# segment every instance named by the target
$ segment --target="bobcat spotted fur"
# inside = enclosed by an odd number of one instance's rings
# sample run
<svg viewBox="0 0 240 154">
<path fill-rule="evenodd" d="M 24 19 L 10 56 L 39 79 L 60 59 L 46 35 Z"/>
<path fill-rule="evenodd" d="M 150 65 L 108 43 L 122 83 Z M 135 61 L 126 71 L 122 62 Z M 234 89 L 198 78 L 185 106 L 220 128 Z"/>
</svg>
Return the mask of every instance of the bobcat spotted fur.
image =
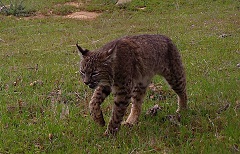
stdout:
<svg viewBox="0 0 240 154">
<path fill-rule="evenodd" d="M 114 40 L 95 51 L 91 51 L 84 49 L 77 45 L 77 47 L 82 56 L 80 64 L 80 72 L 82 76 L 83 82 L 91 88 L 95 90 L 89 104 L 90 113 L 95 122 L 104 127 L 105 123 L 100 105 L 101 105 L 105 98 L 112 92 L 114 97 L 114 102 L 112 111 L 112 115 L 105 134 L 115 134 L 119 129 L 126 110 L 131 100 L 132 103 L 131 111 L 125 123 L 133 124 L 136 123 L 141 112 L 141 108 L 146 91 L 146 90 L 154 75 L 159 75 L 163 76 L 178 96 L 178 107 L 177 112 L 187 108 L 186 80 L 185 73 L 181 60 L 181 57 L 176 47 L 168 37 L 161 35 L 139 35 L 135 36 L 128 36 Z"/>
</svg>

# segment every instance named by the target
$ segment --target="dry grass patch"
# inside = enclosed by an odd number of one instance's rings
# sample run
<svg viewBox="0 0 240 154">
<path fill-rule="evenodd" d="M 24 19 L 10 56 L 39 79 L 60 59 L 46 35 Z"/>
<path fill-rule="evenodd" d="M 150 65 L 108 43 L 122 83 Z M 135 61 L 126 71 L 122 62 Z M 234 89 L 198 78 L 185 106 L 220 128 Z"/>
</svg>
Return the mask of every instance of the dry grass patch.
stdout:
<svg viewBox="0 0 240 154">
<path fill-rule="evenodd" d="M 68 2 L 63 5 L 73 6 L 78 8 L 83 5 L 83 3 L 77 2 Z"/>
</svg>

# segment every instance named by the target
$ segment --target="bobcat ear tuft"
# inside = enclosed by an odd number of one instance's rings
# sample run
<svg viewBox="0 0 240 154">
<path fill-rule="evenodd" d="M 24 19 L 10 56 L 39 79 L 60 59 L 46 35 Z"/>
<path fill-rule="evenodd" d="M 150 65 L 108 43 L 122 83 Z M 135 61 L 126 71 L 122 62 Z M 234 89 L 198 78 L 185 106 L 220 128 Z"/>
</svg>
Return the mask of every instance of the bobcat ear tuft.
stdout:
<svg viewBox="0 0 240 154">
<path fill-rule="evenodd" d="M 113 53 L 114 49 L 115 48 L 112 48 L 107 51 L 107 55 L 111 55 Z"/>
<path fill-rule="evenodd" d="M 107 51 L 107 54 L 108 56 L 113 54 L 114 51 L 117 45 L 116 43 L 112 48 Z"/>
<path fill-rule="evenodd" d="M 87 56 L 87 55 L 89 51 L 90 50 L 84 49 L 82 49 L 77 43 L 76 45 L 79 51 L 83 56 Z"/>
</svg>

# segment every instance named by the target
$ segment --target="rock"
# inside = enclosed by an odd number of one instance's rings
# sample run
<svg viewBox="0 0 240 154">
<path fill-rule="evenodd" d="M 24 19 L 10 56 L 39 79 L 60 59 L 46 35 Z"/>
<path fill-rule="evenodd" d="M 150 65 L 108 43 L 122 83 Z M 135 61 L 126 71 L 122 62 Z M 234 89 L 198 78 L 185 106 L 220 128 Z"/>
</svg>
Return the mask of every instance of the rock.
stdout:
<svg viewBox="0 0 240 154">
<path fill-rule="evenodd" d="M 117 0 L 119 1 L 115 4 L 117 5 L 121 5 L 132 1 L 133 0 Z"/>
</svg>

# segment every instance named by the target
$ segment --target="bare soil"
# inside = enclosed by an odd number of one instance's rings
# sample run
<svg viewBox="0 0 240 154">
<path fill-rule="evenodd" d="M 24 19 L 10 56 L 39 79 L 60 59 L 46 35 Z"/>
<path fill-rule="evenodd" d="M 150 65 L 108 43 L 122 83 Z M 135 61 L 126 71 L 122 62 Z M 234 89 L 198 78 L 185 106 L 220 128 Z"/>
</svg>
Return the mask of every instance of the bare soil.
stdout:
<svg viewBox="0 0 240 154">
<path fill-rule="evenodd" d="M 93 19 L 97 18 L 100 14 L 101 13 L 91 12 L 82 11 L 80 12 L 75 12 L 71 14 L 64 16 L 65 18 L 80 19 Z"/>
<path fill-rule="evenodd" d="M 87 19 L 93 19 L 97 18 L 100 14 L 100 13 L 93 12 L 81 11 L 79 12 L 75 12 L 71 14 L 64 16 L 65 18 L 78 19 L 82 20 Z M 68 2 L 63 5 L 68 5 L 73 6 L 79 8 L 82 4 L 83 6 L 83 3 L 73 2 Z"/>
<path fill-rule="evenodd" d="M 50 13 L 50 16 L 53 16 L 60 17 L 73 19 L 86 20 L 92 20 L 98 17 L 101 13 L 91 12 L 83 11 L 79 11 L 81 12 L 74 12 L 68 15 L 62 16 L 56 15 L 52 15 L 54 14 Z M 40 13 L 38 13 L 34 16 L 29 17 L 25 17 L 23 18 L 27 20 L 36 19 L 40 19 L 48 17 L 49 16 L 46 16 Z M 83 3 L 73 2 L 68 2 L 66 3 L 61 5 L 67 5 L 73 6 L 79 8 L 82 4 L 83 6 Z M 62 4 L 60 4 L 56 5 L 59 6 Z"/>
</svg>

